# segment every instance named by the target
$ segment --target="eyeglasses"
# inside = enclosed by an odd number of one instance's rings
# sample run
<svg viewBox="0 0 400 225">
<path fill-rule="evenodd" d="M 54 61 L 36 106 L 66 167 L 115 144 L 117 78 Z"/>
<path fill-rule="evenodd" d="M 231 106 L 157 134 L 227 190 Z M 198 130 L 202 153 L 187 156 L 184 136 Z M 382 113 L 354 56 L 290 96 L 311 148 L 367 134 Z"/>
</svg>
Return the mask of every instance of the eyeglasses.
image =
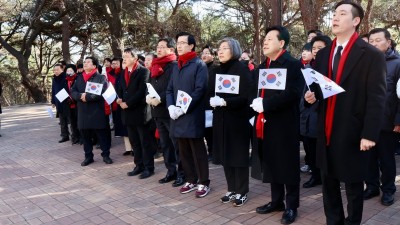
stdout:
<svg viewBox="0 0 400 225">
<path fill-rule="evenodd" d="M 187 42 L 178 42 L 175 44 L 180 45 L 184 45 L 189 43 Z"/>
</svg>

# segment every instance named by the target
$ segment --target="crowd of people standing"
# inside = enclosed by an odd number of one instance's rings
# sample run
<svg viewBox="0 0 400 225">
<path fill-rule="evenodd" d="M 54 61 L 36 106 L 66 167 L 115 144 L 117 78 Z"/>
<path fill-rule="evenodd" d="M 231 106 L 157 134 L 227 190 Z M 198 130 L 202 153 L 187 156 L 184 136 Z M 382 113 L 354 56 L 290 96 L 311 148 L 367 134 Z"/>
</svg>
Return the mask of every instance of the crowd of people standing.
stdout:
<svg viewBox="0 0 400 225">
<path fill-rule="evenodd" d="M 382 28 L 373 29 L 367 36 L 367 43 L 356 33 L 364 15 L 361 5 L 351 1 L 342 1 L 336 4 L 332 21 L 333 40 L 319 31 L 310 31 L 300 59 L 292 57 L 288 49 L 290 38 L 289 30 L 282 26 L 274 26 L 267 28 L 262 50 L 266 60 L 256 67 L 252 62 L 250 54 L 242 50 L 238 40 L 227 37 L 219 40 L 216 52 L 209 46 L 203 47 L 200 58 L 196 52 L 196 39 L 192 34 L 185 32 L 178 33 L 174 39 L 169 37 L 159 39 L 154 53 L 148 53 L 143 60 L 134 48 L 124 49 L 122 58 L 105 59 L 103 75 L 96 57 L 86 57 L 82 66 L 55 64 L 54 69 L 52 104 L 57 108 L 61 130 L 61 143 L 70 140 L 68 125 L 71 123 L 71 144 L 83 144 L 85 160 L 80 165 L 87 166 L 93 162 L 93 146 L 98 143 L 105 164 L 114 163 L 110 157 L 111 139 L 110 115 L 112 114 L 114 135 L 124 138 L 125 155 L 133 155 L 134 167 L 127 175 L 145 179 L 155 174 L 154 157 L 158 147 L 162 152 L 167 173 L 158 183 L 171 183 L 183 194 L 194 191 L 197 198 L 205 197 L 210 191 L 209 163 L 222 164 L 227 184 L 227 192 L 219 201 L 238 207 L 248 202 L 250 167 L 252 177 L 271 184 L 271 201 L 255 209 L 257 213 L 264 214 L 283 210 L 281 224 L 289 224 L 295 221 L 300 203 L 300 172 L 311 172 L 311 178 L 303 184 L 303 188 L 311 188 L 322 184 L 323 201 L 327 224 L 360 224 L 362 219 L 363 201 L 379 195 L 382 190 L 381 204 L 388 206 L 394 202 L 396 168 L 395 151 L 400 129 L 400 101 L 396 93 L 396 85 L 400 77 L 400 58 L 393 45 L 389 32 Z M 318 83 L 306 85 L 302 72 L 303 68 L 312 68 L 344 88 L 345 92 L 325 99 Z M 271 69 L 285 71 L 285 87 L 276 89 L 259 89 L 260 74 Z M 115 88 L 117 97 L 110 106 L 100 94 L 88 92 L 86 82 L 90 82 L 103 94 L 110 84 Z M 347 218 L 344 213 L 339 182 L 344 182 L 347 200 Z M 300 144 L 302 140 L 306 154 L 306 165 L 300 168 Z M 71 97 L 61 102 L 54 95 L 64 88 Z"/>
</svg>

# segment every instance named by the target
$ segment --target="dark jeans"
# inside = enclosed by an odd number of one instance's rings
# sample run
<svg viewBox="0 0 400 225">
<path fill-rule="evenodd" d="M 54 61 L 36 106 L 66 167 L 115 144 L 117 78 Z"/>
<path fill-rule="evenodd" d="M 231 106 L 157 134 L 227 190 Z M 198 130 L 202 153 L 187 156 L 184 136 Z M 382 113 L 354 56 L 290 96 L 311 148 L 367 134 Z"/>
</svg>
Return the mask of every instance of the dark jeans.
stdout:
<svg viewBox="0 0 400 225">
<path fill-rule="evenodd" d="M 347 208 L 348 217 L 345 219 L 339 180 L 329 175 L 323 173 L 322 176 L 323 189 L 322 187 L 323 197 L 324 209 L 326 217 L 327 225 L 360 224 L 362 219 L 363 205 L 363 190 L 364 186 L 363 182 L 349 183 L 345 183 L 346 196 L 348 201 Z"/>
<path fill-rule="evenodd" d="M 245 194 L 249 192 L 249 167 L 228 167 L 224 166 L 224 171 L 227 182 L 229 192 L 234 192 L 237 194 L 241 194 L 241 195 Z"/>
<path fill-rule="evenodd" d="M 271 203 L 274 207 L 282 202 L 286 199 L 286 208 L 289 209 L 297 209 L 299 206 L 299 195 L 300 189 L 299 184 L 293 185 L 275 183 L 271 183 Z M 286 189 L 286 193 L 285 195 L 285 191 Z"/>
<path fill-rule="evenodd" d="M 176 166 L 177 164 L 175 149 L 176 144 L 176 140 L 171 138 L 169 133 L 170 129 L 170 119 L 168 118 L 155 118 L 154 120 L 156 124 L 159 133 L 160 139 L 160 144 L 164 159 L 164 163 L 168 171 L 167 173 L 168 175 L 172 175 L 176 174 L 177 170 Z"/>
<path fill-rule="evenodd" d="M 64 113 L 60 112 L 58 113 L 59 117 L 61 132 L 61 137 L 64 138 L 69 138 L 69 133 L 68 124 L 69 120 L 68 117 L 69 117 L 67 113 Z"/>
<path fill-rule="evenodd" d="M 187 182 L 193 183 L 197 183 L 209 186 L 210 181 L 209 178 L 209 172 L 207 154 L 203 138 L 178 138 L 179 151 L 183 167 Z"/>
<path fill-rule="evenodd" d="M 374 149 L 372 150 L 369 165 L 368 171 L 368 175 L 366 181 L 367 188 L 373 190 L 379 190 L 379 186 L 383 193 L 395 193 L 396 189 L 395 183 L 396 171 L 395 151 L 397 139 L 397 134 L 391 131 L 381 131 L 379 139 Z M 379 172 L 381 172 L 380 182 L 379 180 Z"/>
<path fill-rule="evenodd" d="M 306 152 L 306 154 L 308 161 L 306 164 L 310 166 L 312 173 L 312 178 L 316 179 L 317 180 L 321 180 L 320 169 L 316 167 L 316 147 L 317 139 L 315 138 L 307 137 L 303 136 L 303 145 Z"/>
<path fill-rule="evenodd" d="M 101 144 L 100 145 L 102 151 L 101 156 L 104 157 L 109 157 L 110 153 L 110 148 L 108 147 L 107 140 L 107 130 L 105 129 L 82 129 L 81 132 L 83 139 L 83 145 L 85 154 L 85 158 L 89 159 L 93 159 L 93 151 L 92 153 L 93 147 L 93 143 L 92 141 L 93 133 L 95 133 L 97 137 L 97 141 Z"/>
<path fill-rule="evenodd" d="M 134 152 L 134 162 L 137 167 L 142 168 L 151 172 L 154 172 L 154 154 L 156 150 L 156 145 L 154 135 L 155 134 L 151 132 L 148 124 L 145 125 L 127 126 L 128 136 Z"/>
</svg>

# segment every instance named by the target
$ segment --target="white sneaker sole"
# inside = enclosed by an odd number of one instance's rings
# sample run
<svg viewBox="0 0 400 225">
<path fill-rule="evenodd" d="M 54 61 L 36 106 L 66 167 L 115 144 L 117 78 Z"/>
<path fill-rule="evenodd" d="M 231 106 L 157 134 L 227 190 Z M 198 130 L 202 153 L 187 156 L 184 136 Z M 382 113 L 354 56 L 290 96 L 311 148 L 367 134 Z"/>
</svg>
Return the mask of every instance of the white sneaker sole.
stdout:
<svg viewBox="0 0 400 225">
<path fill-rule="evenodd" d="M 237 203 L 233 203 L 234 206 L 236 207 L 240 207 L 244 205 L 248 200 L 248 197 L 242 204 L 238 205 L 235 204 Z"/>
<path fill-rule="evenodd" d="M 180 191 L 181 194 L 185 194 L 193 191 L 197 189 L 197 187 L 194 187 L 186 191 Z"/>
<path fill-rule="evenodd" d="M 211 189 L 210 188 L 206 191 L 208 192 L 203 193 L 205 194 L 199 195 L 196 193 L 196 197 L 199 198 L 205 197 L 209 192 Z"/>
</svg>

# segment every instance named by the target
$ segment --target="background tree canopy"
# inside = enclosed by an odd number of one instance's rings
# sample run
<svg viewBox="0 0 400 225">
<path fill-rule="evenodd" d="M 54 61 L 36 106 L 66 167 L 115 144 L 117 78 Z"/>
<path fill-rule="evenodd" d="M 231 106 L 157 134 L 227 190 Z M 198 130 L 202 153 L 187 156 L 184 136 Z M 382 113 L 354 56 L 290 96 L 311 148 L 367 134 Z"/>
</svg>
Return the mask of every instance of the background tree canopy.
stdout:
<svg viewBox="0 0 400 225">
<path fill-rule="evenodd" d="M 0 0 L 0 80 L 3 84 L 4 93 L 0 100 L 5 105 L 39 102 L 48 102 L 53 65 L 63 59 L 70 63 L 75 63 L 88 55 L 96 55 L 101 61 L 104 57 L 121 56 L 121 49 L 133 47 L 142 52 L 154 51 L 157 40 L 161 37 L 169 36 L 173 37 L 180 31 L 188 31 L 196 36 L 199 47 L 207 44 L 216 49 L 218 40 L 225 36 L 233 37 L 239 40 L 243 49 L 253 54 L 257 64 L 263 60 L 261 53 L 261 41 L 266 27 L 281 23 L 288 28 L 291 34 L 291 41 L 289 49 L 297 58 L 306 38 L 306 31 L 312 29 L 319 29 L 330 36 L 330 22 L 332 15 L 332 9 L 336 1 L 330 0 L 271 0 L 267 1 L 259 0 L 34 0 Z M 377 27 L 389 28 L 395 41 L 399 43 L 400 21 L 399 12 L 400 0 L 355 0 L 363 5 L 366 14 L 360 30 L 361 34 L 366 33 L 371 29 Z"/>
</svg>

